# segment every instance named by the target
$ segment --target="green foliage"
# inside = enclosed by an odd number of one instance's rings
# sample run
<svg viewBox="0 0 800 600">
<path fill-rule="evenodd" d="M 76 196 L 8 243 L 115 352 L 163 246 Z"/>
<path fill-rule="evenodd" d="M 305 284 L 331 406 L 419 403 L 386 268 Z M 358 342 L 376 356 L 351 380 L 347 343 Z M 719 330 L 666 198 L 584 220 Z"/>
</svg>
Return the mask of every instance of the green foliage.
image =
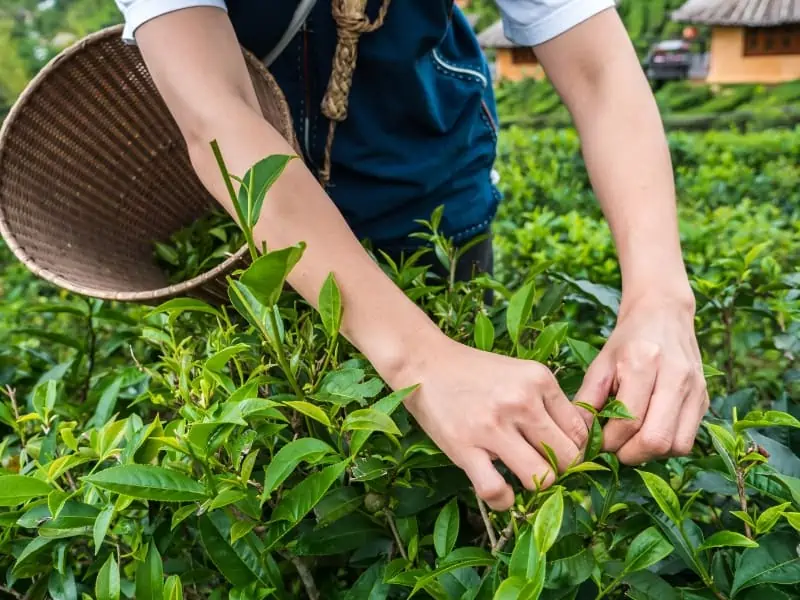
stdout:
<svg viewBox="0 0 800 600">
<path fill-rule="evenodd" d="M 530 493 L 514 481 L 517 501 L 509 513 L 488 512 L 476 500 L 466 478 L 417 427 L 402 403 L 415 389 L 390 391 L 370 364 L 339 334 L 344 303 L 333 275 L 324 283 L 317 312 L 283 285 L 303 248 L 254 248 L 251 232 L 268 187 L 286 164 L 285 157 L 271 157 L 243 178 L 245 193 L 232 195 L 242 231 L 224 214 L 216 212 L 155 250 L 175 281 L 208 269 L 245 244 L 263 256 L 229 280 L 230 305 L 216 307 L 185 297 L 151 308 L 76 298 L 34 279 L 0 246 L 0 546 L 1 593 L 34 599 L 164 598 L 385 600 L 406 597 L 463 600 L 625 598 L 666 600 L 792 598 L 800 596 L 800 487 L 798 383 L 800 207 L 799 131 L 741 133 L 670 134 L 686 260 L 698 301 L 696 324 L 713 401 L 691 456 L 630 468 L 601 450 L 603 419 L 628 417 L 625 406 L 612 401 L 595 418 L 584 462 L 569 469 L 548 489 Z M 495 229 L 497 275 L 460 283 L 439 279 L 418 264 L 424 255 L 385 271 L 453 338 L 484 350 L 545 361 L 571 397 L 614 324 L 621 286 L 612 241 L 593 197 L 573 130 L 504 130 L 498 163 L 505 198 Z M 1 59 L 34 72 L 39 62 L 32 49 L 67 23 L 75 33 L 94 30 L 112 16 L 96 0 L 72 0 L 35 19 L 39 35 L 0 48 Z M 773 108 L 799 99 L 796 82 L 768 90 L 752 87 L 738 94 L 666 85 L 657 96 L 663 111 L 680 114 L 715 101 L 721 109 Z M 498 90 L 502 111 L 570 118 L 551 86 L 528 83 Z M 664 18 L 677 2 L 655 0 L 634 10 L 628 0 L 620 6 L 627 26 L 641 28 L 643 41 L 671 31 Z M 457 252 L 436 233 L 436 214 L 429 221 L 436 258 L 450 265 Z M 498 301 L 487 306 L 484 292 L 491 287 Z"/>
<path fill-rule="evenodd" d="M 788 596 L 800 592 L 800 568 L 796 552 L 800 491 L 796 407 L 789 399 L 795 350 L 790 341 L 798 310 L 798 283 L 790 271 L 798 248 L 791 208 L 719 197 L 717 208 L 700 207 L 701 195 L 683 223 L 726 231 L 685 236 L 694 284 L 703 303 L 697 317 L 714 401 L 691 456 L 632 468 L 601 450 L 601 422 L 631 416 L 623 404 L 612 400 L 596 416 L 584 461 L 563 472 L 551 487 L 531 493 L 515 483 L 517 503 L 509 513 L 488 512 L 479 504 L 466 479 L 413 422 L 402 403 L 415 389 L 392 391 L 339 333 L 344 302 L 333 275 L 324 283 L 317 312 L 283 284 L 304 247 L 271 249 L 229 280 L 232 305 L 215 307 L 190 299 L 172 300 L 152 309 L 108 305 L 55 292 L 9 262 L 0 317 L 9 325 L 0 338 L 6 399 L 0 406 L 3 424 L 0 564 L 9 587 L 32 598 L 46 592 L 65 598 L 367 598 L 422 597 L 438 599 L 553 598 L 738 598 L 764 586 Z M 427 249 L 388 272 L 452 338 L 485 350 L 545 361 L 571 396 L 610 328 L 620 301 L 611 245 L 589 200 L 572 136 L 541 132 L 554 162 L 541 161 L 536 138 L 514 156 L 540 161 L 530 189 L 552 194 L 548 200 L 510 187 L 497 230 L 500 266 L 496 280 L 485 275 L 468 282 L 442 281 L 419 265 Z M 705 147 L 723 141 L 686 137 L 671 141 L 683 153 L 688 187 L 700 185 L 692 173 L 707 166 Z M 739 161 L 762 171 L 780 156 L 765 144 Z M 457 253 L 437 232 L 434 214 L 428 236 L 447 265 Z M 502 167 L 512 186 L 525 182 L 513 163 Z M 765 239 L 759 219 L 773 226 L 767 244 L 753 245 L 755 235 Z M 558 206 L 559 199 L 580 192 L 572 207 Z M 568 181 L 570 192 L 550 188 L 545 182 Z M 243 239 L 251 239 L 252 218 L 244 218 Z M 499 300 L 485 305 L 486 288 L 494 289 Z M 506 220 L 514 213 L 524 226 L 514 230 Z M 561 234 L 579 226 L 571 242 Z M 588 213 L 579 219 L 575 203 Z"/>
</svg>

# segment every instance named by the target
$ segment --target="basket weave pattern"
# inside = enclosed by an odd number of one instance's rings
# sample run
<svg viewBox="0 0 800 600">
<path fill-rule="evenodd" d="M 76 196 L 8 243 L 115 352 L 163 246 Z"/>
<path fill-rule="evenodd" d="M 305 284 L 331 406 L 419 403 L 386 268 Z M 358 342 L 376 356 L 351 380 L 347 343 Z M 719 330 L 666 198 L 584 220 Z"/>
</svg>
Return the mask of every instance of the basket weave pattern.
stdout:
<svg viewBox="0 0 800 600">
<path fill-rule="evenodd" d="M 182 135 L 153 82 L 137 48 L 121 42 L 121 26 L 114 26 L 90 35 L 64 51 L 39 72 L 13 106 L 0 131 L 0 232 L 15 255 L 36 275 L 71 292 L 92 297 L 152 304 L 185 294 L 217 303 L 227 301 L 225 276 L 249 261 L 246 246 L 218 266 L 194 278 L 171 286 L 154 260 L 153 241 L 164 241 L 217 204 L 193 170 Z M 242 49 L 264 117 L 297 149 L 289 108 L 279 86 L 258 59 Z"/>
</svg>

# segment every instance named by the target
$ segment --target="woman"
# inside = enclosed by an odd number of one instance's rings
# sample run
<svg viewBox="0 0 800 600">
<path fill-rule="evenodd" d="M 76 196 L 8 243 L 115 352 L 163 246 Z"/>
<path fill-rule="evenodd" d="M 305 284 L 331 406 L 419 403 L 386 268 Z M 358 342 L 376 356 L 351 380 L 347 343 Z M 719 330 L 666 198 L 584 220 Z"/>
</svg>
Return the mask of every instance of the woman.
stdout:
<svg viewBox="0 0 800 600">
<path fill-rule="evenodd" d="M 445 205 L 441 231 L 460 244 L 489 229 L 499 199 L 491 178 L 496 142 L 496 115 L 487 66 L 469 24 L 449 0 L 369 0 L 362 15 L 359 0 L 320 0 L 315 3 L 242 0 L 116 0 L 125 18 L 124 40 L 137 44 L 158 88 L 185 137 L 196 172 L 212 194 L 234 214 L 208 142 L 216 138 L 230 170 L 239 174 L 265 155 L 294 151 L 261 116 L 239 45 L 265 58 L 288 100 L 305 161 L 293 161 L 271 190 L 255 234 L 277 248 L 305 241 L 309 246 L 288 281 L 312 305 L 328 272 L 334 272 L 343 295 L 343 331 L 394 389 L 420 384 L 405 405 L 431 438 L 468 475 L 478 495 L 499 511 L 513 505 L 513 491 L 491 462 L 497 457 L 530 489 L 537 477 L 551 483 L 543 443 L 555 450 L 561 470 L 583 453 L 589 415 L 569 401 L 545 365 L 475 350 L 448 339 L 383 273 L 358 243 L 361 237 L 394 254 L 409 245 L 409 233 L 439 205 Z M 611 0 L 498 0 L 507 37 L 532 48 L 576 121 L 593 186 L 615 237 L 623 279 L 623 295 L 616 329 L 589 369 L 577 399 L 599 408 L 613 392 L 638 418 L 608 424 L 603 446 L 628 464 L 689 452 L 708 402 L 693 325 L 694 300 L 681 259 L 671 167 L 659 114 L 632 47 Z M 480 268 L 490 269 L 490 246 L 484 246 L 474 257 Z M 314 5 L 297 34 L 290 26 L 295 14 Z"/>
</svg>

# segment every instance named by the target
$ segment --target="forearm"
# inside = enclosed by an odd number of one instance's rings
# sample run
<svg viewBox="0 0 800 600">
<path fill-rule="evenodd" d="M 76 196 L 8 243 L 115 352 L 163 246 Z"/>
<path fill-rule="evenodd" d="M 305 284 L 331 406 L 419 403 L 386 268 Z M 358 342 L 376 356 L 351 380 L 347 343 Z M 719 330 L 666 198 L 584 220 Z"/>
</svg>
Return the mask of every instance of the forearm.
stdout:
<svg viewBox="0 0 800 600">
<path fill-rule="evenodd" d="M 415 371 L 413 361 L 420 360 L 421 351 L 446 338 L 429 318 L 382 272 L 362 247 L 331 200 L 299 158 L 291 162 L 269 191 L 254 232 L 259 248 L 263 240 L 271 250 L 303 242 L 308 245 L 303 257 L 290 274 L 288 281 L 315 308 L 322 284 L 332 271 L 342 292 L 343 309 L 342 333 L 363 352 L 392 387 L 412 384 L 404 374 Z M 230 21 L 223 12 L 215 8 L 199 7 L 167 13 L 142 25 L 135 36 L 155 83 L 185 137 L 195 171 L 208 190 L 231 215 L 235 215 L 224 181 L 209 143 L 216 139 L 229 172 L 240 177 L 260 159 L 273 154 L 296 154 L 290 144 L 263 118 Z"/>
<path fill-rule="evenodd" d="M 343 313 L 342 333 L 367 356 L 390 385 L 404 386 L 415 382 L 406 381 L 404 373 L 413 370 L 409 364 L 427 346 L 444 336 L 435 325 L 383 272 L 366 253 L 329 197 L 300 159 L 294 159 L 269 191 L 254 233 L 258 247 L 264 240 L 271 249 L 281 248 L 303 241 L 307 246 L 304 256 L 290 274 L 288 281 L 309 303 L 316 306 L 320 289 L 329 272 L 333 272 L 342 295 Z M 243 102 L 233 102 L 224 110 L 225 119 L 214 118 L 205 124 L 190 146 L 195 169 L 204 184 L 230 213 L 234 214 L 221 174 L 208 142 L 216 139 L 230 173 L 241 175 L 254 163 L 269 154 L 296 154 L 290 145 L 250 107 Z"/>
<path fill-rule="evenodd" d="M 682 259 L 679 240 L 672 166 L 658 109 L 627 33 L 616 11 L 607 9 L 560 36 L 538 47 L 536 51 L 548 74 L 572 115 L 582 143 L 582 151 L 593 188 L 611 229 L 619 256 L 623 283 L 623 304 L 646 293 L 655 292 L 690 306 L 692 298 Z"/>
<path fill-rule="evenodd" d="M 672 166 L 658 110 L 644 78 L 627 66 L 616 69 L 608 64 L 596 82 L 591 103 L 587 103 L 573 114 L 582 144 L 585 161 L 593 188 L 611 229 L 619 256 L 624 295 L 637 296 L 647 290 L 664 289 L 690 298 L 680 247 Z"/>
</svg>

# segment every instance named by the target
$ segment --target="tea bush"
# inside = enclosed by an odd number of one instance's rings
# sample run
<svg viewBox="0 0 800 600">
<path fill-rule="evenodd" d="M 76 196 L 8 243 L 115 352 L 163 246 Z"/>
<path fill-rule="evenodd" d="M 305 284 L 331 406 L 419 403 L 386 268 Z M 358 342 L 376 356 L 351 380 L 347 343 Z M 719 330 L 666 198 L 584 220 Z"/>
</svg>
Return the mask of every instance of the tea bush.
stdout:
<svg viewBox="0 0 800 600">
<path fill-rule="evenodd" d="M 283 283 L 304 249 L 303 245 L 259 254 L 249 233 L 260 198 L 245 193 L 237 207 L 254 265 L 229 279 L 230 306 L 211 306 L 193 299 L 176 299 L 156 307 L 124 306 L 72 297 L 32 278 L 5 253 L 0 306 L 0 383 L 3 387 L 0 489 L 0 588 L 8 597 L 70 599 L 160 598 L 381 600 L 410 597 L 455 600 L 562 599 L 709 600 L 800 597 L 800 471 L 797 400 L 799 283 L 797 214 L 762 197 L 721 199 L 717 206 L 703 206 L 702 196 L 681 209 L 687 260 L 699 301 L 698 326 L 713 402 L 691 456 L 631 468 L 601 450 L 603 424 L 610 418 L 627 418 L 625 407 L 612 399 L 595 420 L 583 462 L 564 473 L 547 489 L 529 492 L 516 482 L 517 500 L 511 512 L 491 512 L 477 500 L 466 479 L 416 425 L 402 404 L 411 389 L 389 390 L 371 366 L 339 333 L 343 305 L 333 276 L 328 278 L 315 311 Z M 500 160 L 506 199 L 495 232 L 499 255 L 498 275 L 455 283 L 436 277 L 424 265 L 429 258 L 452 268 L 455 250 L 438 233 L 438 213 L 425 224 L 434 253 L 423 250 L 402 265 L 381 261 L 388 275 L 453 338 L 483 350 L 543 361 L 571 397 L 611 327 L 619 299 L 616 267 L 607 230 L 594 209 L 573 137 L 567 131 L 507 139 L 525 150 Z M 697 152 L 695 170 L 718 158 Z M 276 158 L 255 166 L 281 171 Z M 485 289 L 494 289 L 496 302 L 485 304 Z M 754 184 L 731 181 L 740 190 Z"/>
</svg>

